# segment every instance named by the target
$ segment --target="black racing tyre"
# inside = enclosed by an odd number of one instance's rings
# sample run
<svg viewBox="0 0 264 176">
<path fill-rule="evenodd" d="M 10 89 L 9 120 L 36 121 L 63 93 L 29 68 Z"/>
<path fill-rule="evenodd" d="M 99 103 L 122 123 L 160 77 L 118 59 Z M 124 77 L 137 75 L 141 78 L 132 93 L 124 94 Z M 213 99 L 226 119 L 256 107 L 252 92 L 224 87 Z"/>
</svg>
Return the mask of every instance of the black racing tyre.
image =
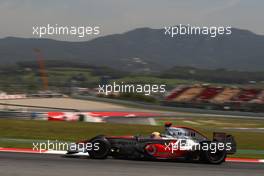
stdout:
<svg viewBox="0 0 264 176">
<path fill-rule="evenodd" d="M 88 151 L 90 158 L 95 159 L 106 159 L 108 156 L 111 146 L 109 142 L 106 138 L 102 137 L 100 138 L 95 138 L 90 141 L 92 143 L 93 149 L 89 151 Z"/>
<path fill-rule="evenodd" d="M 85 115 L 83 114 L 78 114 L 77 116 L 80 118 L 78 120 L 82 122 L 85 120 Z"/>
<path fill-rule="evenodd" d="M 211 164 L 221 164 L 221 163 L 225 162 L 226 156 L 226 151 L 224 150 L 219 150 L 217 149 L 214 151 L 210 149 L 208 150 L 201 150 L 200 157 L 200 161 L 203 162 Z M 202 145 L 205 144 L 211 145 L 209 144 L 213 143 L 208 141 L 206 142 L 201 143 Z"/>
</svg>

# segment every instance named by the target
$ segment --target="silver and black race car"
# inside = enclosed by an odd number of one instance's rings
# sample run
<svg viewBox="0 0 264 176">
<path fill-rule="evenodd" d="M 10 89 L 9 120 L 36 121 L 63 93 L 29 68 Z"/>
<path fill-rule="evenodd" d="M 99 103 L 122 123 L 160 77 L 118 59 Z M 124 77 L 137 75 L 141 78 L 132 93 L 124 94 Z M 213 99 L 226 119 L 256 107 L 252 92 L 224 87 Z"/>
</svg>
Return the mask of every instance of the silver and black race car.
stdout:
<svg viewBox="0 0 264 176">
<path fill-rule="evenodd" d="M 110 136 L 100 135 L 88 140 L 81 141 L 74 144 L 76 146 L 70 146 L 67 154 L 69 155 L 81 152 L 89 154 L 90 158 L 97 159 L 105 159 L 109 156 L 122 159 L 149 159 L 160 160 L 158 159 L 167 160 L 182 160 L 194 162 L 204 162 L 214 164 L 219 164 L 225 161 L 227 154 L 234 154 L 236 151 L 236 143 L 234 137 L 225 133 L 219 132 L 213 132 L 213 140 L 209 140 L 206 136 L 191 128 L 179 126 L 174 126 L 170 123 L 165 123 L 165 130 L 163 134 L 156 132 L 152 133 L 152 135 L 146 137 L 142 136 Z"/>
</svg>

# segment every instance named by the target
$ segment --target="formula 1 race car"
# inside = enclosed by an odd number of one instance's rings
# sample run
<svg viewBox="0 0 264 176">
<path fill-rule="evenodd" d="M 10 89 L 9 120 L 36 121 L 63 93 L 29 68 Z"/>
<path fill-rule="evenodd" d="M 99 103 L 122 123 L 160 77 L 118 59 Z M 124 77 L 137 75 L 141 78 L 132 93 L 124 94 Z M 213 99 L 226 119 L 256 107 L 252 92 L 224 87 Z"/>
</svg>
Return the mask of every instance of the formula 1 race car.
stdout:
<svg viewBox="0 0 264 176">
<path fill-rule="evenodd" d="M 121 159 L 147 159 L 156 160 L 160 159 L 165 160 L 182 160 L 194 162 L 202 162 L 214 164 L 219 164 L 224 162 L 227 154 L 234 154 L 236 151 L 236 143 L 234 138 L 232 135 L 228 135 L 224 133 L 214 132 L 212 141 L 199 132 L 191 128 L 174 126 L 170 123 L 165 123 L 165 132 L 162 134 L 155 132 L 151 135 L 147 137 L 139 136 L 108 136 L 100 135 L 88 140 L 83 141 L 76 143 L 75 147 L 70 146 L 67 153 L 68 155 L 80 152 L 88 153 L 91 159 L 105 159 L 109 156 Z M 87 144 L 85 145 L 78 145 L 80 144 Z"/>
</svg>

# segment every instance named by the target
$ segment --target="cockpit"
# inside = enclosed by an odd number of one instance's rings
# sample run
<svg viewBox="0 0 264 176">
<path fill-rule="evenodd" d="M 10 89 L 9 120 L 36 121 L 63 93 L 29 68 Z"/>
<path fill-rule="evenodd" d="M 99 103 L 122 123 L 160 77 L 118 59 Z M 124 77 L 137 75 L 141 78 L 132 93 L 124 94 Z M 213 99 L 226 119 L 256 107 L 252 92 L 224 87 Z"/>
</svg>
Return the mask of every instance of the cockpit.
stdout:
<svg viewBox="0 0 264 176">
<path fill-rule="evenodd" d="M 204 140 L 207 138 L 198 132 L 192 129 L 183 127 L 165 127 L 165 136 L 169 137 L 178 138 L 189 139 Z"/>
</svg>

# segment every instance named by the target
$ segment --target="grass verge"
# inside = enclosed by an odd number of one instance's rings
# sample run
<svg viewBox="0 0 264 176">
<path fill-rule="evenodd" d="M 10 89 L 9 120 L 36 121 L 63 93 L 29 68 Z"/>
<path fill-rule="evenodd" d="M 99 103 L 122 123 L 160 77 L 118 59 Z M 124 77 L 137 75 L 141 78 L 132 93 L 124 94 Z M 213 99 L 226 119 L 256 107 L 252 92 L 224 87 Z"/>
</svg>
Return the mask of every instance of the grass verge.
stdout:
<svg viewBox="0 0 264 176">
<path fill-rule="evenodd" d="M 67 122 L 54 122 L 44 121 L 22 120 L 0 119 L 0 138 L 5 139 L 29 139 L 33 141 L 36 140 L 47 140 L 70 141 L 76 141 L 93 137 L 100 134 L 111 135 L 135 135 L 139 134 L 144 135 L 148 135 L 154 131 L 163 131 L 163 126 L 136 125 L 132 125 L 101 123 L 89 123 L 75 122 L 71 123 Z M 249 150 L 256 151 L 264 149 L 263 137 L 263 133 L 248 131 L 238 131 L 218 129 L 211 125 L 210 128 L 205 128 L 205 126 L 191 125 L 190 124 L 187 126 L 194 127 L 203 133 L 210 138 L 212 137 L 212 131 L 224 131 L 235 136 L 238 145 L 238 149 Z M 0 147 L 32 147 L 32 142 L 24 142 L 13 140 L 0 140 Z M 263 158 L 264 158 L 264 154 L 252 153 L 241 153 L 237 152 L 239 153 L 231 157 Z M 179 125 L 187 125 L 183 122 L 178 120 L 177 123 Z M 158 122 L 162 124 L 162 121 Z"/>
</svg>

